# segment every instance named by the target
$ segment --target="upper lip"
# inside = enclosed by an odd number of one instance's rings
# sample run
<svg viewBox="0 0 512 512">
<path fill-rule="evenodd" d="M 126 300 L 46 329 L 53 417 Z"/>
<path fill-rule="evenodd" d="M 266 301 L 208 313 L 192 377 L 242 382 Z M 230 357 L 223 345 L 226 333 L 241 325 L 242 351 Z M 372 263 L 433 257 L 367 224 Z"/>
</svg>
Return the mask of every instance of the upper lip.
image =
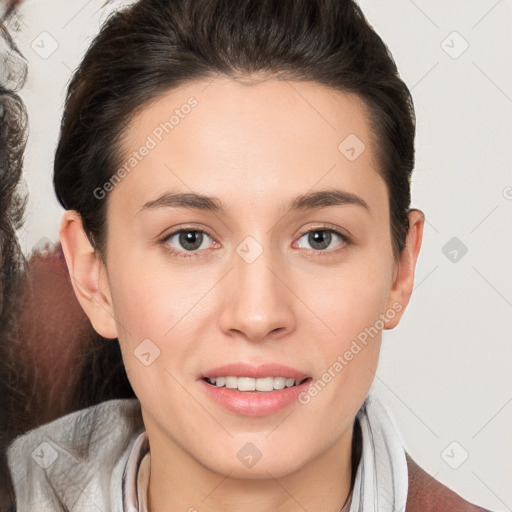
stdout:
<svg viewBox="0 0 512 512">
<path fill-rule="evenodd" d="M 302 380 L 308 377 L 308 374 L 291 367 L 281 364 L 269 363 L 257 365 L 252 365 L 242 362 L 237 362 L 216 367 L 202 373 L 199 378 L 212 378 L 232 376 L 237 377 L 249 377 L 253 378 L 274 377 L 281 377 L 292 378 L 298 380 Z"/>
</svg>

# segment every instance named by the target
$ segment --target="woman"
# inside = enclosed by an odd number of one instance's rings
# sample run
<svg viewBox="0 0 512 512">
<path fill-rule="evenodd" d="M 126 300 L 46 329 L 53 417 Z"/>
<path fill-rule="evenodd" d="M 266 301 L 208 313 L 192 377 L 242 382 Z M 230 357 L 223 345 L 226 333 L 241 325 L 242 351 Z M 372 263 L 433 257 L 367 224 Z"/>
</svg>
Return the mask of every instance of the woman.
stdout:
<svg viewBox="0 0 512 512">
<path fill-rule="evenodd" d="M 387 49 L 354 2 L 334 0 L 281 0 L 235 2 L 226 0 L 142 0 L 111 17 L 93 43 L 70 83 L 55 161 L 54 184 L 59 201 L 66 209 L 59 234 L 75 294 L 97 333 L 119 347 L 135 399 L 108 400 L 35 429 L 10 445 L 9 458 L 19 510 L 229 510 L 258 511 L 480 510 L 437 483 L 432 488 L 405 453 L 399 433 L 371 387 L 379 356 L 382 331 L 397 326 L 410 299 L 425 217 L 410 205 L 410 177 L 414 162 L 414 115 L 411 98 Z"/>
</svg>

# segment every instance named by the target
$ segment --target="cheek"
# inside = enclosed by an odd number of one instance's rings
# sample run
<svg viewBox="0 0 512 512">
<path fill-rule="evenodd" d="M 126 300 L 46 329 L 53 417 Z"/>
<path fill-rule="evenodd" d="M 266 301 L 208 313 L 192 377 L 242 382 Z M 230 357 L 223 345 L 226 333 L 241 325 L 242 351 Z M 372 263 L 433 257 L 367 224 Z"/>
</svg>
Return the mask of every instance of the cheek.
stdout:
<svg viewBox="0 0 512 512">
<path fill-rule="evenodd" d="M 321 342 L 310 348 L 312 359 L 317 360 L 318 397 L 305 397 L 305 402 L 309 403 L 312 412 L 321 415 L 325 407 L 333 411 L 333 417 L 340 421 L 341 411 L 356 413 L 372 383 L 379 359 L 382 331 L 384 326 L 382 317 L 385 313 L 390 287 L 390 271 L 389 260 L 381 257 L 376 252 L 365 255 L 358 253 L 346 264 L 333 271 L 316 275 L 314 293 L 310 293 L 311 307 L 329 328 L 326 335 Z M 336 428 L 334 422 L 331 428 Z"/>
<path fill-rule="evenodd" d="M 196 296 L 203 287 L 200 278 L 189 273 L 172 271 L 158 258 L 149 258 L 133 249 L 128 258 L 118 258 L 119 264 L 115 266 L 109 274 L 110 288 L 115 316 L 125 329 L 121 328 L 118 336 L 127 342 L 136 343 L 148 337 L 162 342 L 169 331 L 190 309 Z"/>
<path fill-rule="evenodd" d="M 331 374 L 334 370 L 337 375 L 342 375 L 337 380 L 350 395 L 355 396 L 361 388 L 363 382 L 370 381 L 374 377 L 369 370 L 377 366 L 383 324 L 381 316 L 386 306 L 386 290 L 384 286 L 378 288 L 374 281 L 371 286 L 366 286 L 353 273 L 344 283 L 337 292 L 331 289 L 328 301 L 329 305 L 324 314 L 327 323 L 335 335 L 328 337 L 332 341 L 320 345 L 322 353 L 320 356 L 326 370 L 331 368 Z"/>
<path fill-rule="evenodd" d="M 169 308 L 171 303 L 160 295 L 160 289 L 150 286 L 150 282 L 132 275 L 130 279 L 124 279 L 121 285 L 116 285 L 112 293 L 115 318 L 121 325 L 119 332 L 119 339 L 132 344 L 145 338 L 160 338 L 168 328 L 168 321 L 166 322 L 165 310 Z"/>
<path fill-rule="evenodd" d="M 375 325 L 380 326 L 379 318 L 385 311 L 390 289 L 390 271 L 385 261 L 374 258 L 370 260 L 366 258 L 346 265 L 342 265 L 338 269 L 316 275 L 313 288 L 309 280 L 308 290 L 303 291 L 309 295 L 310 304 L 322 319 L 334 332 L 334 343 L 345 343 L 356 336 L 365 329 Z"/>
<path fill-rule="evenodd" d="M 378 363 L 383 325 L 381 316 L 385 311 L 389 289 L 388 280 L 383 269 L 378 271 L 376 266 L 370 271 L 366 266 L 360 270 L 355 266 L 345 272 L 340 272 L 335 279 L 325 279 L 322 293 L 316 292 L 318 313 L 333 332 L 310 348 L 311 359 L 318 362 L 316 380 L 300 403 L 307 408 L 309 418 L 325 418 L 325 411 L 329 410 L 329 417 L 323 421 L 322 428 L 334 436 L 338 434 L 340 426 L 350 418 L 355 416 L 371 386 Z"/>
<path fill-rule="evenodd" d="M 139 397 L 154 388 L 174 386 L 174 382 L 166 371 L 175 373 L 176 369 L 190 373 L 190 362 L 197 345 L 198 332 L 201 328 L 204 311 L 214 306 L 206 292 L 215 284 L 215 276 L 188 271 L 171 271 L 159 261 L 134 259 L 125 259 L 109 273 L 110 287 L 114 312 L 118 325 L 118 337 L 126 370 L 133 387 Z M 154 361 L 147 365 L 148 360 Z"/>
</svg>

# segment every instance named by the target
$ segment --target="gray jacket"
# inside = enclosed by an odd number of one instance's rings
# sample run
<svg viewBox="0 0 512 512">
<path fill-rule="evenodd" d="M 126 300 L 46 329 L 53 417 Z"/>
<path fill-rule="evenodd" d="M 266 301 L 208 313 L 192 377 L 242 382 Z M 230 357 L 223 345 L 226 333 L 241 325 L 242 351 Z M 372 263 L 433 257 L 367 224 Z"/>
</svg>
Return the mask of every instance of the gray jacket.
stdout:
<svg viewBox="0 0 512 512">
<path fill-rule="evenodd" d="M 121 399 L 107 401 L 93 407 L 75 412 L 39 427 L 16 439 L 9 447 L 7 456 L 16 495 L 18 512 L 48 512 L 63 511 L 98 512 L 123 511 L 123 475 L 131 448 L 135 440 L 144 429 L 140 408 L 140 402 L 136 399 Z"/>
</svg>

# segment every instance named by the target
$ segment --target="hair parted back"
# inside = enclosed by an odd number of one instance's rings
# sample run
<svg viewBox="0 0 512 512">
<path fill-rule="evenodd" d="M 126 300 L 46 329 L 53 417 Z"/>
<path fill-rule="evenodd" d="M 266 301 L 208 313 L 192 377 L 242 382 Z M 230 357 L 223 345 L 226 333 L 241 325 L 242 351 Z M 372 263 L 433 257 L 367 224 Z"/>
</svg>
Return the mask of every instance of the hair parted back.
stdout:
<svg viewBox="0 0 512 512">
<path fill-rule="evenodd" d="M 159 95 L 192 81 L 222 74 L 233 79 L 246 81 L 256 74 L 270 78 L 314 82 L 345 92 L 357 94 L 366 105 L 377 150 L 377 160 L 389 194 L 390 218 L 393 252 L 396 258 L 405 246 L 410 202 L 410 178 L 414 165 L 415 114 L 410 92 L 400 77 L 389 50 L 367 21 L 354 0 L 140 0 L 134 4 L 110 16 L 91 45 L 69 85 L 54 166 L 54 186 L 59 201 L 65 208 L 79 211 L 88 238 L 103 257 L 106 250 L 106 201 L 97 199 L 93 192 L 112 177 L 123 160 L 123 150 L 120 143 L 125 128 L 133 117 Z"/>
</svg>

